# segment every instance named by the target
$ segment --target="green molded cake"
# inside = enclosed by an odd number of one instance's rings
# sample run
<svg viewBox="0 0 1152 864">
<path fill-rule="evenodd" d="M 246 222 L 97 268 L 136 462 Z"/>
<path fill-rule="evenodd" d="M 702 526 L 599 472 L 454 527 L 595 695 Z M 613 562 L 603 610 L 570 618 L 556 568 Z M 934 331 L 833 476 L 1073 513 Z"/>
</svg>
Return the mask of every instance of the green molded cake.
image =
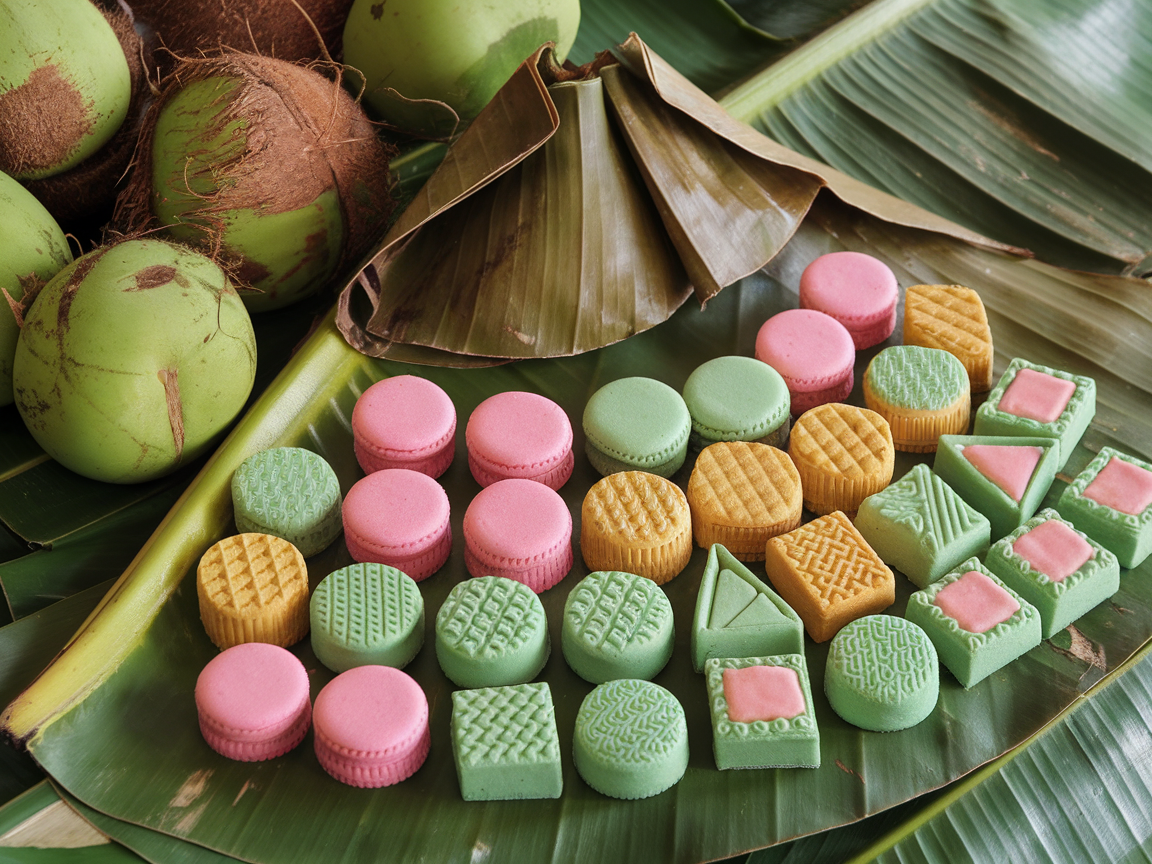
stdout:
<svg viewBox="0 0 1152 864">
<path fill-rule="evenodd" d="M 1138 566 L 1152 553 L 1152 464 L 1106 446 L 1063 492 L 1055 508 L 1079 529 L 1114 553 L 1122 566 L 1130 568 Z"/>
<path fill-rule="evenodd" d="M 357 563 L 335 571 L 323 579 L 313 592 L 310 601 L 311 644 L 316 657 L 329 669 L 339 673 L 360 665 L 384 665 L 402 668 L 412 660 L 423 645 L 425 616 L 422 596 L 414 580 L 395 568 L 377 563 Z"/>
<path fill-rule="evenodd" d="M 676 473 L 685 461 L 691 428 L 690 414 L 680 394 L 662 382 L 649 378 L 631 377 L 613 381 L 597 390 L 587 402 L 583 416 L 587 456 L 592 464 L 602 475 L 635 470 L 646 471 L 666 478 Z"/>
<path fill-rule="evenodd" d="M 712 723 L 714 755 L 718 769 L 781 767 L 820 767 L 820 743 L 805 658 L 797 653 L 776 656 L 710 659 L 704 665 Z"/>
<path fill-rule="evenodd" d="M 565 604 L 562 632 L 562 652 L 570 667 L 585 680 L 595 684 L 619 678 L 651 679 L 667 664 L 674 647 L 673 610 L 663 590 L 652 581 L 639 575 L 617 571 L 598 571 L 587 575 L 570 593 Z"/>
<path fill-rule="evenodd" d="M 804 653 L 803 622 L 791 607 L 722 545 L 714 543 L 710 548 L 695 607 L 691 640 L 693 667 L 696 672 L 703 672 L 706 659 Z"/>
<path fill-rule="evenodd" d="M 1119 565 L 1114 554 L 1063 519 L 1053 509 L 1045 509 L 1018 529 L 992 546 L 985 560 L 986 566 L 1009 587 L 1038 609 L 1042 622 L 1042 638 L 1049 638 L 1114 594 L 1119 589 Z"/>
<path fill-rule="evenodd" d="M 687 728 L 683 708 L 672 693 L 654 683 L 632 679 L 619 679 L 599 685 L 585 697 L 577 714 L 573 739 L 573 759 L 578 772 L 588 785 L 605 795 L 622 799 L 637 799 L 655 796 L 679 782 L 687 767 L 689 754 Z"/>
<path fill-rule="evenodd" d="M 451 729 L 454 757 L 462 798 L 467 801 L 559 798 L 563 789 L 560 749 L 552 698 L 548 683 L 453 691 Z"/>
<path fill-rule="evenodd" d="M 684 386 L 683 397 L 690 414 L 692 427 L 690 446 L 700 449 L 721 441 L 737 441 L 756 442 L 782 448 L 787 438 L 790 424 L 790 395 L 784 378 L 769 365 L 753 357 L 739 356 L 721 356 L 698 366 L 689 376 Z"/>
<path fill-rule="evenodd" d="M 890 424 L 894 449 L 911 452 L 930 452 L 935 450 L 940 435 L 967 432 L 970 413 L 970 387 L 967 373 L 959 358 L 941 349 L 912 345 L 898 345 L 886 348 L 874 357 L 867 367 L 864 378 L 864 396 L 867 407 L 883 416 Z"/>
<path fill-rule="evenodd" d="M 1048 437 L 1058 442 L 1058 469 L 1065 463 L 1095 415 L 1095 381 L 1089 377 L 1076 375 L 1016 358 L 1011 363 L 976 415 L 974 431 L 977 435 Z"/>
<path fill-rule="evenodd" d="M 924 629 L 935 646 L 941 661 L 965 688 L 969 688 L 1039 644 L 1041 640 L 1041 616 L 1035 607 L 999 579 L 974 556 L 942 579 L 909 597 L 906 618 Z"/>
<path fill-rule="evenodd" d="M 996 540 L 1013 531 L 1036 512 L 1053 481 L 1060 464 L 1058 445 L 1053 439 L 1004 436 L 941 436 L 932 470 L 969 504 L 987 518 L 991 526 L 991 539 Z"/>
<path fill-rule="evenodd" d="M 330 545 L 342 531 L 341 492 L 338 480 L 331 466 L 318 454 L 302 448 L 274 448 L 256 453 L 244 460 L 234 473 L 231 484 L 236 526 L 240 533 L 262 533 L 280 537 L 297 547 L 305 557 L 311 557 Z"/>
<path fill-rule="evenodd" d="M 550 648 L 546 617 L 539 597 L 524 584 L 504 577 L 485 576 L 466 580 L 454 586 L 438 612 L 436 622 L 436 652 L 439 663 L 446 676 L 461 688 L 494 687 L 528 682 L 540 672 L 548 659 Z"/>
<path fill-rule="evenodd" d="M 875 731 L 896 731 L 916 725 L 931 713 L 937 702 L 939 687 L 938 655 L 934 645 L 922 628 L 907 620 L 887 615 L 870 615 L 848 623 L 832 638 L 825 670 L 825 692 L 832 707 L 843 720 L 864 729 Z"/>
<path fill-rule="evenodd" d="M 854 524 L 866 541 L 887 564 L 901 571 L 918 587 L 923 588 L 940 578 L 959 562 L 987 551 L 990 539 L 990 524 L 986 518 L 969 505 L 925 464 L 918 464 L 899 481 L 863 501 Z"/>
</svg>

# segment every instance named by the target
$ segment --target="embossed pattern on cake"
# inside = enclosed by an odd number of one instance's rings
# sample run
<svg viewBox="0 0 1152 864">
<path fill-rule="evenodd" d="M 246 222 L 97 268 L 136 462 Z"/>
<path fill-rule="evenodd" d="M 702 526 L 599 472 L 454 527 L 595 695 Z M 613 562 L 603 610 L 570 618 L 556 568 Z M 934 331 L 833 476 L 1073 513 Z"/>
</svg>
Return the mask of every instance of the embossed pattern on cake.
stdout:
<svg viewBox="0 0 1152 864">
<path fill-rule="evenodd" d="M 991 527 L 987 519 L 968 504 L 924 464 L 918 464 L 900 480 L 863 501 L 854 524 L 857 530 L 884 561 L 904 573 L 913 583 L 922 588 L 945 575 L 955 564 L 988 550 Z"/>
<path fill-rule="evenodd" d="M 798 470 L 802 485 L 804 506 L 821 516 L 839 510 L 854 514 L 864 498 L 881 490 L 890 483 L 894 468 L 894 448 L 889 424 L 876 412 L 841 403 L 830 403 L 808 410 L 797 421 L 790 436 L 789 453 Z"/>
<path fill-rule="evenodd" d="M 453 706 L 451 728 L 454 756 L 462 797 L 467 801 L 557 798 L 562 794 L 563 784 L 560 751 L 552 696 L 547 682 L 491 688 L 455 691 L 452 695 Z"/>
<path fill-rule="evenodd" d="M 892 572 L 871 548 L 843 512 L 837 511 L 768 541 L 766 552 L 766 569 L 773 586 L 804 622 L 805 628 L 814 641 L 825 642 L 850 621 L 885 609 L 895 601 L 895 580 Z"/>
<path fill-rule="evenodd" d="M 793 463 L 786 453 L 768 445 L 736 441 L 713 444 L 700 453 L 690 477 L 687 494 L 696 544 L 704 548 L 720 542 L 731 554 L 744 561 L 762 561 L 767 538 L 793 529 L 800 524 L 803 503 L 800 477 Z"/>
<path fill-rule="evenodd" d="M 302 555 L 293 545 L 280 538 L 265 534 L 249 533 L 228 537 L 210 547 L 200 560 L 197 570 L 197 588 L 202 622 L 210 639 L 222 649 L 246 642 L 265 642 L 287 647 L 302 639 L 309 627 L 307 570 Z"/>
<path fill-rule="evenodd" d="M 581 525 L 581 551 L 589 570 L 619 570 L 644 576 L 661 585 L 681 572 L 692 555 L 692 527 L 687 498 L 676 485 L 656 475 L 640 471 L 627 471 L 606 476 L 591 487 L 583 502 Z"/>
<path fill-rule="evenodd" d="M 976 290 L 958 285 L 918 285 L 909 287 L 905 294 L 903 344 L 936 348 L 948 351 L 960 360 L 968 375 L 971 391 L 978 393 L 988 391 L 993 385 L 993 343 L 985 309 Z"/>
</svg>

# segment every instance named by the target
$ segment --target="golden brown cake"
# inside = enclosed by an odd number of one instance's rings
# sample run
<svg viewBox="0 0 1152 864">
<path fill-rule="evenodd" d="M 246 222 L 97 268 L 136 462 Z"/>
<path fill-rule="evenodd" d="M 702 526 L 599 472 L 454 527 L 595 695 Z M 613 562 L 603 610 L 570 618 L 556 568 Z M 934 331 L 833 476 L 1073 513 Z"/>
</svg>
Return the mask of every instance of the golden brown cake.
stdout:
<svg viewBox="0 0 1152 864">
<path fill-rule="evenodd" d="M 581 525 L 581 552 L 590 571 L 617 570 L 642 575 L 661 585 L 679 574 L 689 562 L 692 550 L 692 529 L 688 503 L 683 492 L 672 482 L 647 472 L 627 471 L 608 475 L 591 487 L 583 502 Z"/>
<path fill-rule="evenodd" d="M 798 471 L 802 485 L 804 506 L 821 516 L 837 510 L 854 513 L 865 498 L 890 484 L 894 468 L 894 449 L 891 431 L 888 422 L 874 411 L 841 403 L 828 403 L 809 410 L 797 420 L 790 437 L 789 453 Z"/>
<path fill-rule="evenodd" d="M 808 634 L 817 642 L 827 641 L 842 627 L 855 619 L 882 611 L 893 603 L 895 598 L 895 581 L 893 573 L 870 547 L 843 512 L 838 511 L 812 521 L 791 532 L 769 539 L 766 546 L 766 571 L 775 589 L 803 621 Z"/>
<path fill-rule="evenodd" d="M 307 572 L 302 554 L 290 543 L 272 535 L 248 533 L 226 538 L 209 548 L 200 560 L 197 570 L 197 588 L 202 622 L 209 637 L 221 649 L 248 642 L 264 642 L 286 647 L 302 639 L 309 631 L 309 597 Z"/>
<path fill-rule="evenodd" d="M 687 494 L 696 544 L 706 549 L 719 542 L 740 561 L 760 561 L 764 559 L 765 544 L 768 538 L 792 530 L 800 524 L 802 509 L 801 478 L 788 455 L 779 449 L 764 444 L 734 441 L 711 444 L 699 454 L 689 481 Z"/>
<path fill-rule="evenodd" d="M 993 342 L 985 310 L 979 295 L 973 289 L 957 285 L 916 285 L 906 290 L 903 332 L 903 344 L 943 349 L 957 357 L 965 367 L 969 377 L 971 392 L 985 392 L 991 389 L 993 382 Z"/>
</svg>

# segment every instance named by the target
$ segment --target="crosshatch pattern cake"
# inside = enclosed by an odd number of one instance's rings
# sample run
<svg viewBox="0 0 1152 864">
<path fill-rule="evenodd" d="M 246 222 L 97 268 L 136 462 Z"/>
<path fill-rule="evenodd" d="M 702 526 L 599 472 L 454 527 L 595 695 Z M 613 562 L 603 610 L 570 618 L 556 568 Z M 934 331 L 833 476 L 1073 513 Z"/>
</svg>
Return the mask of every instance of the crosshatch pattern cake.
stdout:
<svg viewBox="0 0 1152 864">
<path fill-rule="evenodd" d="M 889 423 L 876 412 L 843 403 L 829 403 L 806 411 L 797 421 L 790 436 L 789 451 L 801 478 L 804 506 L 821 516 L 839 510 L 854 514 L 864 499 L 886 487 L 892 479 L 894 468 L 894 448 Z"/>
</svg>

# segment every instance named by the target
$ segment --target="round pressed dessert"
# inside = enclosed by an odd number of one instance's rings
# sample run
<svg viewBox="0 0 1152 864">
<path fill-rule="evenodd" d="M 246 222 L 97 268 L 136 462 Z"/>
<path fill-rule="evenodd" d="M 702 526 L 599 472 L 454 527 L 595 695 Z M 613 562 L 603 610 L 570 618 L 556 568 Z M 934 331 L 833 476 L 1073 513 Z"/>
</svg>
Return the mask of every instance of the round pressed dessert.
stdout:
<svg viewBox="0 0 1152 864">
<path fill-rule="evenodd" d="M 420 685 L 403 671 L 388 666 L 366 665 L 345 671 L 327 684 L 316 698 L 313 715 L 316 755 L 323 769 L 340 782 L 357 787 L 370 788 L 392 785 L 408 778 L 424 763 L 430 748 L 429 711 L 427 699 Z"/>
<path fill-rule="evenodd" d="M 197 679 L 195 698 L 201 732 L 209 746 L 225 757 L 240 761 L 260 761 L 275 758 L 291 750 L 302 741 L 310 725 L 311 712 L 308 675 L 301 662 L 285 649 L 274 645 L 254 642 L 238 645 L 221 652 L 204 667 Z"/>
<path fill-rule="evenodd" d="M 345 498 L 342 512 L 346 546 L 354 561 L 385 564 L 397 568 L 416 581 L 421 581 L 434 573 L 446 562 L 451 550 L 450 510 L 448 496 L 442 487 L 427 474 L 407 469 L 385 469 L 368 475 L 356 483 Z"/>
<path fill-rule="evenodd" d="M 573 431 L 566 413 L 554 401 L 533 393 L 510 391 L 495 395 L 483 401 L 470 416 L 465 433 L 471 473 L 479 484 L 486 487 L 502 479 L 527 479 L 542 483 L 553 489 L 561 488 L 571 475 L 574 463 L 572 449 Z"/>
<path fill-rule="evenodd" d="M 583 416 L 583 427 L 586 438 L 586 452 L 592 465 L 603 475 L 624 471 L 642 470 L 664 477 L 670 477 L 681 467 L 686 457 L 692 419 L 681 395 L 669 386 L 651 378 L 631 377 L 614 381 L 598 389 L 587 402 Z"/>
<path fill-rule="evenodd" d="M 959 358 L 941 349 L 910 345 L 887 347 L 871 360 L 864 376 L 864 396 L 867 407 L 883 416 L 889 422 L 895 449 L 908 452 L 935 452 L 940 435 L 966 433 L 970 417 L 970 388 L 968 375 Z"/>
<path fill-rule="evenodd" d="M 788 387 L 791 415 L 798 415 L 818 405 L 845 400 L 853 388 L 853 367 L 855 360 L 855 348 L 851 336 L 841 323 L 820 311 L 801 309 L 782 311 L 768 319 L 758 331 L 755 350 L 756 358 L 772 367 L 782 376 Z"/>
<path fill-rule="evenodd" d="M 881 415 L 868 409 L 842 403 L 829 403 L 809 410 L 798 419 L 790 435 L 789 454 L 800 477 L 804 507 L 819 515 L 825 515 L 840 510 L 850 515 L 855 514 L 863 500 L 887 487 L 891 481 L 895 465 L 895 453 L 889 424 Z"/>
<path fill-rule="evenodd" d="M 741 356 L 723 356 L 706 362 L 693 371 L 684 385 L 683 396 L 691 417 L 692 429 L 691 441 L 698 449 L 720 441 L 752 441 L 781 447 L 787 439 L 790 415 L 790 398 L 787 384 L 779 373 L 769 365 L 754 358 Z"/>
<path fill-rule="evenodd" d="M 799 296 L 801 308 L 824 312 L 843 324 L 851 335 L 856 349 L 864 349 L 883 342 L 894 330 L 899 289 L 896 278 L 889 267 L 875 257 L 861 253 L 845 251 L 822 255 L 807 266 L 800 279 Z"/>
<path fill-rule="evenodd" d="M 502 576 L 521 582 L 537 593 L 552 587 L 565 577 L 572 567 L 573 559 L 571 542 L 572 520 L 567 506 L 556 491 L 538 482 L 522 479 L 500 480 L 484 489 L 470 503 L 463 520 L 466 568 L 474 576 Z"/>
<path fill-rule="evenodd" d="M 445 472 L 453 459 L 456 415 L 452 401 L 440 387 L 425 379 L 409 375 L 402 375 L 380 381 L 368 388 L 359 398 L 353 411 L 352 426 L 356 458 L 366 473 L 392 468 L 404 468 L 437 477 Z"/>
<path fill-rule="evenodd" d="M 331 466 L 318 454 L 302 448 L 273 448 L 250 455 L 233 474 L 231 489 L 237 529 L 241 532 L 272 534 L 294 544 L 304 557 L 311 557 L 330 545 L 341 533 L 341 492 L 338 480 Z"/>
<path fill-rule="evenodd" d="M 550 655 L 550 644 L 545 613 L 539 597 L 523 583 L 497 576 L 484 576 L 459 582 L 451 591 L 436 615 L 436 656 L 445 675 L 461 688 L 492 687 L 526 683 L 538 675 Z"/>
</svg>

